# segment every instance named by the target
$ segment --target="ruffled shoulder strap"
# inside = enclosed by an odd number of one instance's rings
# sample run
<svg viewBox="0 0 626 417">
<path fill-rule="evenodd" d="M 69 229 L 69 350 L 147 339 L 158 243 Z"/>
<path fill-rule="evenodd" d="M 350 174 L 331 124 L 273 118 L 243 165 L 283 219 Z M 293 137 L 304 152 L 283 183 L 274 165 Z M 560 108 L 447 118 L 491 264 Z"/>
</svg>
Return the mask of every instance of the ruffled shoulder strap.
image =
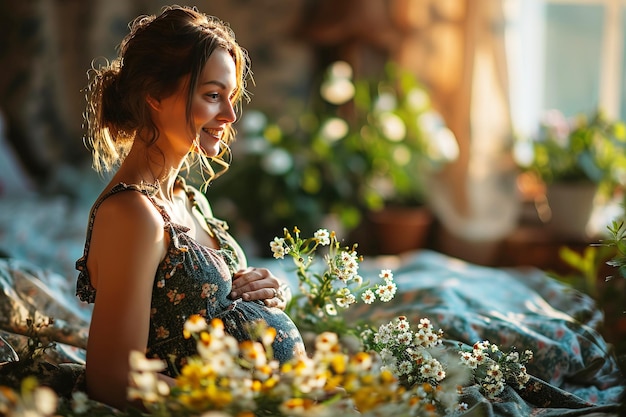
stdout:
<svg viewBox="0 0 626 417">
<path fill-rule="evenodd" d="M 212 211 L 205 199 L 199 197 L 203 194 L 196 188 L 187 184 L 183 177 L 177 177 L 177 184 L 184 190 L 191 205 L 201 215 L 205 222 L 207 227 L 207 232 L 212 236 L 217 238 L 223 256 L 233 273 L 247 266 L 247 260 L 243 251 L 230 233 L 228 223 L 221 219 L 215 218 Z"/>
<path fill-rule="evenodd" d="M 170 217 L 164 209 L 153 200 L 154 186 L 143 184 L 134 184 L 118 183 L 96 201 L 92 207 L 88 221 L 85 243 L 83 254 L 76 262 L 75 267 L 79 272 L 76 291 L 76 294 L 81 301 L 92 303 L 95 301 L 95 289 L 91 284 L 86 265 L 89 251 L 95 217 L 99 208 L 104 201 L 111 196 L 124 191 L 136 191 L 146 195 L 160 213 L 166 223 L 170 223 Z"/>
</svg>

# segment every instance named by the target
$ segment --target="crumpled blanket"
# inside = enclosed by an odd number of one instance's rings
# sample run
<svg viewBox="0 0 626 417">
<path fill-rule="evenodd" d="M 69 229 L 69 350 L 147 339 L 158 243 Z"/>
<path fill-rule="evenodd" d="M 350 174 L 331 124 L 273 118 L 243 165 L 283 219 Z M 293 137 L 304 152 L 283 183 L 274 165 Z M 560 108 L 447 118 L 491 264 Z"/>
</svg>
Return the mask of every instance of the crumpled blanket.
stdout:
<svg viewBox="0 0 626 417">
<path fill-rule="evenodd" d="M 603 320 L 603 314 L 590 297 L 562 284 L 539 270 L 532 268 L 492 268 L 475 265 L 428 249 L 399 256 L 379 257 L 364 262 L 359 271 L 364 279 L 376 278 L 381 269 L 392 269 L 399 293 L 389 303 L 375 306 L 360 304 L 351 307 L 346 313 L 349 322 L 363 321 L 380 324 L 401 315 L 406 316 L 411 323 L 418 323 L 420 318 L 429 318 L 435 328 L 442 328 L 446 340 L 471 346 L 477 341 L 488 340 L 503 348 L 516 347 L 518 351 L 529 349 L 534 352 L 534 360 L 526 366 L 533 379 L 521 393 L 511 388 L 496 401 L 489 401 L 473 387 L 464 391 L 464 401 L 472 406 L 466 415 L 487 416 L 571 416 L 596 415 L 617 415 L 624 397 L 626 381 L 611 347 L 598 332 Z M 298 288 L 295 274 L 289 273 L 289 261 L 285 260 L 279 277 L 289 281 L 292 288 Z M 264 265 L 277 273 L 276 264 L 270 261 Z"/>
<path fill-rule="evenodd" d="M 591 298 L 563 285 L 537 270 L 500 269 L 477 266 L 432 251 L 418 251 L 401 256 L 379 257 L 363 262 L 360 272 L 364 278 L 375 277 L 382 268 L 392 269 L 399 293 L 390 303 L 371 306 L 358 304 L 347 311 L 348 320 L 366 320 L 372 323 L 383 323 L 399 315 L 407 316 L 412 323 L 427 316 L 435 327 L 443 329 L 446 340 L 469 345 L 486 339 L 502 346 L 533 350 L 535 358 L 527 367 L 532 379 L 525 390 L 517 390 L 510 387 L 496 400 L 487 400 L 475 386 L 466 387 L 461 399 L 469 405 L 466 416 L 618 416 L 626 384 L 611 348 L 596 331 L 602 320 L 602 314 Z M 74 298 L 73 281 L 28 263 L 12 259 L 0 259 L 0 362 L 16 363 L 19 352 L 26 348 L 26 341 L 33 324 L 46 323 L 53 317 L 53 326 L 44 326 L 43 338 L 56 343 L 56 347 L 46 352 L 48 366 L 69 366 L 69 375 L 76 371 L 71 365 L 83 365 L 91 309 Z M 277 276 L 288 282 L 293 293 L 298 292 L 297 277 L 291 272 L 288 260 L 259 259 L 250 261 L 251 265 L 270 268 Z M 7 373 L 5 365 L 0 368 L 0 384 Z M 35 318 L 29 328 L 27 318 Z"/>
<path fill-rule="evenodd" d="M 14 259 L 0 259 L 0 363 L 18 360 L 18 352 L 26 350 L 28 338 L 36 331 L 43 344 L 55 343 L 55 349 L 51 349 L 49 353 L 50 360 L 55 363 L 70 362 L 84 363 L 84 350 L 86 346 L 91 310 L 90 306 L 79 304 L 74 295 L 75 291 L 64 277 L 26 262 Z"/>
</svg>

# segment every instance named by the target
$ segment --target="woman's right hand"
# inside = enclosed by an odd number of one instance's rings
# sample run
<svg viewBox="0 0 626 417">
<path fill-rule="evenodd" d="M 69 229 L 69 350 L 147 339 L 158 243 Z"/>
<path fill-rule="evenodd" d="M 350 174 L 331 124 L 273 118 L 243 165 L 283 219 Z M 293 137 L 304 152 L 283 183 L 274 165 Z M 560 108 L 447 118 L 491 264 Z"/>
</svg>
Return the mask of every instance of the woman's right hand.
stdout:
<svg viewBox="0 0 626 417">
<path fill-rule="evenodd" d="M 286 306 L 286 302 L 281 285 L 281 281 L 266 268 L 259 268 L 249 267 L 236 272 L 233 276 L 232 290 L 230 296 L 233 299 L 241 298 L 245 301 L 261 300 L 269 307 L 276 307 L 284 310 Z"/>
</svg>

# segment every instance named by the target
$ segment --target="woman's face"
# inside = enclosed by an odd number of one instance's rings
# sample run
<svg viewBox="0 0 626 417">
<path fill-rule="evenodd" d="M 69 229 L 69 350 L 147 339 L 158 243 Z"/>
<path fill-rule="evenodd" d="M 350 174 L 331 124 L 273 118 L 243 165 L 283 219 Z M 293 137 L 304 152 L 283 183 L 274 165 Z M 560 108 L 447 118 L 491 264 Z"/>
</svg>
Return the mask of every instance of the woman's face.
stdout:
<svg viewBox="0 0 626 417">
<path fill-rule="evenodd" d="M 189 77 L 184 77 L 177 91 L 172 95 L 157 101 L 157 104 L 153 105 L 155 121 L 160 133 L 159 141 L 164 138 L 175 152 L 185 155 L 191 150 L 200 151 L 209 157 L 217 155 L 220 150 L 220 140 L 225 132 L 226 127 L 236 120 L 236 115 L 231 100 L 232 95 L 237 87 L 237 80 L 235 62 L 228 52 L 218 47 L 210 56 L 200 75 L 197 87 L 193 94 L 191 106 L 191 116 L 193 123 L 193 133 L 189 130 L 186 114 L 186 105 Z"/>
</svg>

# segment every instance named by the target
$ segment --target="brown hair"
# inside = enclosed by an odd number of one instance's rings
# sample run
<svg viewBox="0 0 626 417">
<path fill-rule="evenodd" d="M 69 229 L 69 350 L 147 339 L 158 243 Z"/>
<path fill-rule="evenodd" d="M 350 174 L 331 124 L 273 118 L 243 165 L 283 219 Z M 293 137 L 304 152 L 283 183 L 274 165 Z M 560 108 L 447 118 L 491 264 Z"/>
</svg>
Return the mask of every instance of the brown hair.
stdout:
<svg viewBox="0 0 626 417">
<path fill-rule="evenodd" d="M 158 130 L 151 118 L 146 97 L 164 98 L 174 93 L 178 87 L 181 77 L 190 76 L 187 103 L 187 121 L 191 130 L 191 98 L 196 88 L 200 74 L 212 52 L 218 47 L 228 51 L 235 61 L 237 77 L 237 85 L 231 101 L 239 112 L 242 99 L 248 99 L 246 84 L 251 75 L 248 54 L 236 43 L 234 33 L 228 25 L 217 18 L 200 13 L 195 7 L 167 6 L 158 16 L 152 15 L 140 16 L 129 24 L 130 32 L 120 43 L 118 58 L 98 68 L 93 67 L 89 72 L 89 82 L 86 92 L 87 108 L 84 116 L 87 130 L 85 140 L 93 155 L 93 166 L 99 172 L 110 171 L 123 161 L 139 131 L 146 132 L 149 144 L 154 144 L 158 135 Z M 198 154 L 202 167 L 210 173 L 209 181 L 215 175 L 207 160 Z M 234 131 L 230 125 L 222 140 L 227 145 L 234 139 Z M 229 162 L 222 160 L 227 149 L 222 149 L 221 153 L 215 158 L 225 169 Z"/>
</svg>

